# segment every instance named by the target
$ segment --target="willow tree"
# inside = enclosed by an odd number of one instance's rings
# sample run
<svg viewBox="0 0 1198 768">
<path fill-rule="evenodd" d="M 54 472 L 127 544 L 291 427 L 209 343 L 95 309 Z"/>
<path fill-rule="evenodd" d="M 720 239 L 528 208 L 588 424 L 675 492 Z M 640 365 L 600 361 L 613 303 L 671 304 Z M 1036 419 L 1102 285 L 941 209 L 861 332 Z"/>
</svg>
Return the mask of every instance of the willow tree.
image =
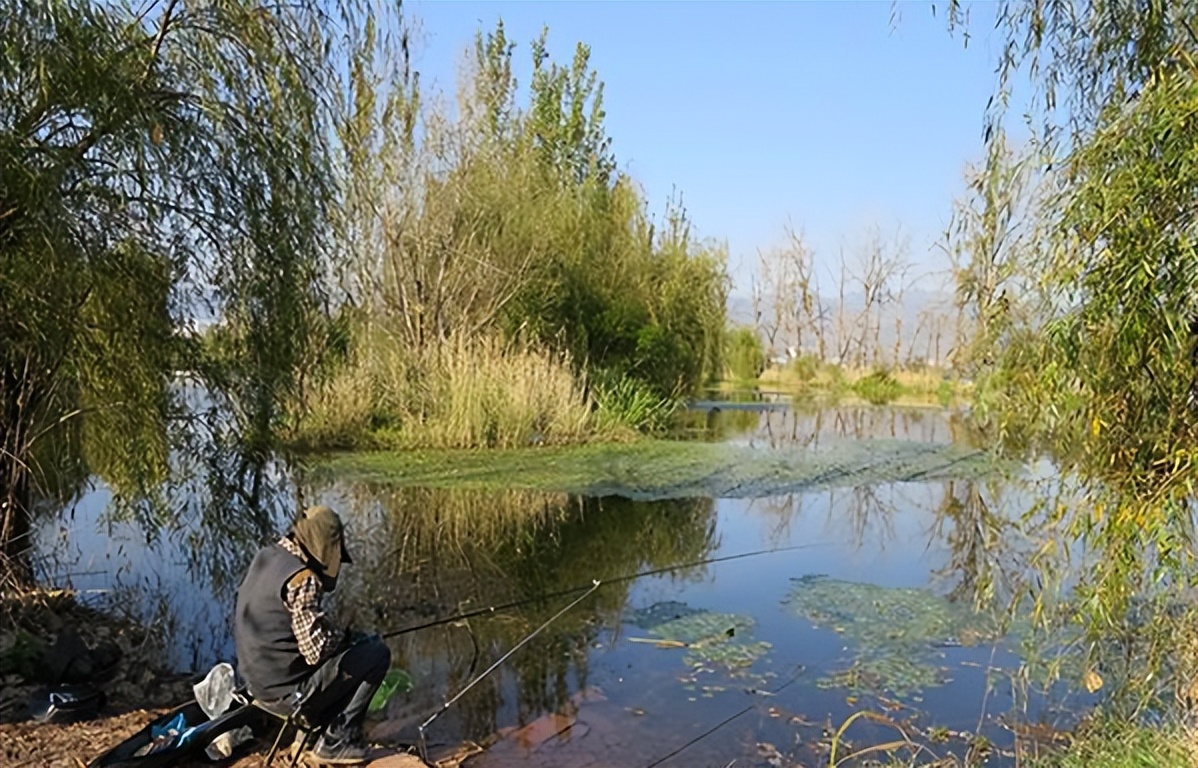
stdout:
<svg viewBox="0 0 1198 768">
<path fill-rule="evenodd" d="M 0 440 L 0 542 L 4 577 L 29 578 L 23 556 L 32 513 L 76 494 L 89 476 L 101 476 L 124 507 L 162 515 L 163 506 L 146 504 L 179 467 L 200 457 L 216 504 L 205 512 L 263 508 L 263 471 L 274 451 L 322 332 L 333 247 L 329 215 L 336 191 L 331 135 L 336 96 L 338 36 L 322 2 L 271 3 L 212 0 L 142 4 L 3 0 L 0 4 Z M 219 331 L 200 336 L 197 321 L 216 320 Z"/>
<path fill-rule="evenodd" d="M 1001 123 L 1020 74 L 1031 76 L 1032 156 L 1049 193 L 1038 197 L 1017 258 L 1019 269 L 1003 277 L 1009 286 L 1033 286 L 1036 291 L 1002 295 L 1002 285 L 988 284 L 982 294 L 1020 303 L 1017 311 L 978 304 L 982 316 L 1004 320 L 1003 332 L 988 331 L 977 350 L 983 410 L 1000 436 L 1019 435 L 1050 450 L 1066 477 L 1078 483 L 1082 503 L 1058 507 L 1050 515 L 1066 534 L 1083 540 L 1098 557 L 1075 592 L 1095 634 L 1122 636 L 1126 658 L 1151 656 L 1179 646 L 1175 640 L 1154 644 L 1137 604 L 1154 592 L 1166 599 L 1194 579 L 1194 516 L 1198 469 L 1198 227 L 1194 202 L 1198 194 L 1198 67 L 1193 56 L 1198 3 L 1022 0 L 997 5 L 998 31 L 1008 39 L 1000 65 L 1000 89 L 992 101 L 986 128 L 991 142 L 1001 141 Z M 1010 155 L 992 150 L 989 177 L 1010 179 Z M 1010 204 L 1007 192 L 984 199 L 982 222 L 1003 218 L 996 206 Z M 1149 667 L 1138 682 L 1148 696 L 1162 677 Z M 991 247 L 974 247 L 974 267 L 995 257 Z M 996 230 L 981 226 L 979 243 L 994 245 Z M 1139 629 L 1125 621 L 1139 610 Z"/>
</svg>

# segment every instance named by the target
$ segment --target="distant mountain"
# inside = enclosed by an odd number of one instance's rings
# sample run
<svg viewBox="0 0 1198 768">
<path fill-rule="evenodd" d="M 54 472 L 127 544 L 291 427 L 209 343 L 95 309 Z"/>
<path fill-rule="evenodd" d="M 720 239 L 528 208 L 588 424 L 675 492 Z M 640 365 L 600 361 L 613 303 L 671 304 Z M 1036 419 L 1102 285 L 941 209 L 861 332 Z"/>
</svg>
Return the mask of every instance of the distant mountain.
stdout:
<svg viewBox="0 0 1198 768">
<path fill-rule="evenodd" d="M 752 326 L 755 321 L 752 301 L 750 297 L 739 295 L 729 295 L 727 302 L 727 314 L 729 323 L 735 325 Z"/>
</svg>

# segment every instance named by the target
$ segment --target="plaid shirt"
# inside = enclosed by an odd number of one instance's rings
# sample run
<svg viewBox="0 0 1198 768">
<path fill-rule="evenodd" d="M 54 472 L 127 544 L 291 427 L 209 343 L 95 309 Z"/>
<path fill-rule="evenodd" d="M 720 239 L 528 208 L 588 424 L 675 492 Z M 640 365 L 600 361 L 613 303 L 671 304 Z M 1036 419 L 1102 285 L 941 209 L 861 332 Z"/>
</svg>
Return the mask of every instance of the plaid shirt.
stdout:
<svg viewBox="0 0 1198 768">
<path fill-rule="evenodd" d="M 296 637 L 301 654 L 310 666 L 315 666 L 333 654 L 340 644 L 341 634 L 333 627 L 320 609 L 320 604 L 323 593 L 319 578 L 309 570 L 304 578 L 289 580 L 284 603 L 291 615 L 292 630 Z M 302 561 L 307 562 L 307 558 L 298 544 L 285 536 L 278 544 Z"/>
</svg>

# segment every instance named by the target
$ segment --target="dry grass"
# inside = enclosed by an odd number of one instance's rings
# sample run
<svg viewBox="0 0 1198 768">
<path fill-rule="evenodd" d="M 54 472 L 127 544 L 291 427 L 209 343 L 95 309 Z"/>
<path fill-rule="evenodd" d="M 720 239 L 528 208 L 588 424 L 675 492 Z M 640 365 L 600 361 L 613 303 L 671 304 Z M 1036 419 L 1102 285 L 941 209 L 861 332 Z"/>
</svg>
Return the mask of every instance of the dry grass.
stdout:
<svg viewBox="0 0 1198 768">
<path fill-rule="evenodd" d="M 362 447 L 507 448 L 532 445 L 577 443 L 590 439 L 600 430 L 582 386 L 567 357 L 528 345 L 504 343 L 493 337 L 469 338 L 458 336 L 431 350 L 407 352 L 385 337 L 377 338 L 318 391 L 295 436 L 296 443 L 310 447 L 358 448 Z"/>
<path fill-rule="evenodd" d="M 492 337 L 475 341 L 457 338 L 424 367 L 430 374 L 418 429 L 410 418 L 403 442 L 439 447 L 514 447 L 533 444 L 579 442 L 590 435 L 591 409 L 566 357 L 527 347 L 503 345 Z"/>
<path fill-rule="evenodd" d="M 1079 731 L 1069 747 L 1026 762 L 1033 768 L 1192 768 L 1198 764 L 1198 743 L 1193 729 L 1177 725 L 1166 725 L 1158 727 L 1139 726 L 1115 719 L 1099 719 Z"/>
</svg>

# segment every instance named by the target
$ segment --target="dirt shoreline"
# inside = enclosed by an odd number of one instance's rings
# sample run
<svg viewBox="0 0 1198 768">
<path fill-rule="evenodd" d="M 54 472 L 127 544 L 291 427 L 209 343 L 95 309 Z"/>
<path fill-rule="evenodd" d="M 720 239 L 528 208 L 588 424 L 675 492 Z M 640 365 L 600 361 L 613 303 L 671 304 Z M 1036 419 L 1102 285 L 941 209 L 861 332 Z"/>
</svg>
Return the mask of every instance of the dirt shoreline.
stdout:
<svg viewBox="0 0 1198 768">
<path fill-rule="evenodd" d="M 82 768 L 106 750 L 140 730 L 153 718 L 166 712 L 170 708 L 152 709 L 129 709 L 122 711 L 110 707 L 103 716 L 89 721 L 71 724 L 42 724 L 30 721 L 0 724 L 0 763 L 7 768 L 30 768 L 34 766 L 50 768 Z M 228 768 L 260 768 L 265 765 L 265 750 L 269 747 L 260 740 L 236 759 L 217 762 L 200 759 L 177 763 L 180 766 L 224 766 Z M 375 747 L 370 764 L 374 768 L 418 768 L 425 765 L 414 755 L 407 754 L 401 748 Z M 287 765 L 287 761 L 277 757 L 274 765 Z"/>
<path fill-rule="evenodd" d="M 163 652 L 145 626 L 80 603 L 74 593 L 67 590 L 39 589 L 7 592 L 0 596 L 0 679 L 0 761 L 6 766 L 69 766 L 76 768 L 143 727 L 150 719 L 192 696 L 191 685 L 196 675 L 174 673 L 162 665 Z M 94 677 L 92 684 L 104 692 L 107 702 L 97 718 L 71 724 L 39 723 L 29 718 L 29 706 L 37 691 L 57 682 L 89 682 Z M 96 669 L 89 651 L 100 649 L 112 662 L 107 669 Z"/>
<path fill-rule="evenodd" d="M 0 764 L 8 768 L 80 768 L 146 726 L 152 719 L 194 699 L 193 685 L 203 674 L 174 672 L 163 665 L 164 651 L 147 629 L 136 622 L 81 604 L 71 591 L 42 589 L 0 594 Z M 116 657 L 115 663 L 97 673 L 93 685 L 104 692 L 107 702 L 95 718 L 72 723 L 40 723 L 30 717 L 30 705 L 39 690 L 64 680 L 64 672 L 76 675 L 94 672 L 95 658 Z M 238 750 L 238 757 L 217 763 L 202 758 L 178 765 L 252 767 L 264 766 L 267 746 L 261 739 Z M 380 768 L 411 768 L 425 764 L 399 747 L 379 746 L 373 751 L 371 765 Z M 265 735 L 278 733 L 273 723 Z M 437 763 L 445 766 L 457 764 L 449 760 Z M 82 670 L 74 660 L 84 658 Z"/>
</svg>

